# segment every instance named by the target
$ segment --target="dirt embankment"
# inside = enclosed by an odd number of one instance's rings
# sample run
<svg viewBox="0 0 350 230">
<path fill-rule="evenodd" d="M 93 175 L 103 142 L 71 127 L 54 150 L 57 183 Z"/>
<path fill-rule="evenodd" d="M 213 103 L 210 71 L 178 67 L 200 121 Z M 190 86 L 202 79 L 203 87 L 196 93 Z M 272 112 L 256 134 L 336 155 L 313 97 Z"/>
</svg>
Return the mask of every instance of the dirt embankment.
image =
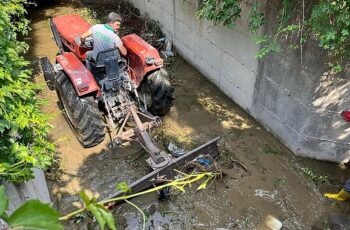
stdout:
<svg viewBox="0 0 350 230">
<path fill-rule="evenodd" d="M 296 157 L 276 139 L 183 59 L 177 57 L 170 64 L 175 90 L 175 104 L 170 113 L 163 118 L 164 125 L 154 132 L 155 139 L 164 148 L 171 140 L 188 150 L 199 144 L 217 136 L 221 136 L 220 146 L 221 154 L 219 162 L 226 176 L 221 180 L 214 183 L 205 191 L 197 193 L 189 192 L 165 202 L 157 202 L 155 195 L 139 198 L 134 201 L 151 216 L 170 229 L 213 229 L 217 228 L 238 229 L 256 229 L 267 215 L 274 215 L 282 221 L 286 229 L 309 229 L 315 226 L 324 229 L 327 225 L 327 213 L 331 211 L 349 212 L 349 207 L 326 200 L 321 196 L 324 191 L 337 191 L 349 173 L 339 169 L 336 165 L 307 160 Z M 80 190 L 87 190 L 105 197 L 115 190 L 115 184 L 122 181 L 131 182 L 148 172 L 144 160 L 146 153 L 135 143 L 112 150 L 107 147 L 110 140 L 106 137 L 105 141 L 95 148 L 83 149 L 75 138 L 58 107 L 56 94 L 45 88 L 40 96 L 49 102 L 42 110 L 52 115 L 50 138 L 57 143 L 60 160 L 60 169 L 51 172 L 51 178 L 56 175 L 56 180 L 50 181 L 51 194 L 56 207 L 63 213 L 73 210 L 72 204 L 80 199 L 76 196 Z M 64 14 L 79 13 L 93 22 L 104 17 L 111 10 L 121 12 L 125 20 L 123 34 L 134 32 L 154 43 L 161 34 L 152 22 L 147 22 L 128 6 L 117 5 L 105 7 L 95 6 L 69 5 L 65 3 L 42 7 L 30 12 L 32 31 L 27 39 L 31 48 L 29 56 L 36 68 L 40 57 L 47 56 L 53 62 L 57 51 L 49 26 L 47 18 Z M 140 217 L 131 209 L 123 205 L 114 210 L 120 225 L 126 225 L 134 220 L 134 226 L 140 225 Z M 78 225 L 71 224 L 68 228 L 75 229 L 82 229 L 94 224 L 84 220 Z M 43 83 L 43 78 L 40 72 L 36 78 L 38 82 Z M 326 183 L 322 183 L 323 176 L 328 176 Z"/>
</svg>

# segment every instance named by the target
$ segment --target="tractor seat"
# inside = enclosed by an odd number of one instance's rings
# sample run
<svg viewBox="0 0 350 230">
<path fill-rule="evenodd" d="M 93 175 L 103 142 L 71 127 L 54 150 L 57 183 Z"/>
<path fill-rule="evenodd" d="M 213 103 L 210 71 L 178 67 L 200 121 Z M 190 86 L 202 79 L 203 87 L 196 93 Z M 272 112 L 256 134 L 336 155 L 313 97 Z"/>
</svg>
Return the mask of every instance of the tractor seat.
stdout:
<svg viewBox="0 0 350 230">
<path fill-rule="evenodd" d="M 103 51 L 98 53 L 96 59 L 94 63 L 93 63 L 95 68 L 104 68 L 105 66 L 105 60 L 110 57 L 116 57 L 116 60 L 120 60 L 120 54 L 118 48 L 114 48 L 114 49 Z"/>
<path fill-rule="evenodd" d="M 97 56 L 96 60 L 85 60 L 89 62 L 89 67 L 88 67 L 98 81 L 104 78 L 109 75 L 114 76 L 119 75 L 120 68 L 120 64 L 123 60 L 120 55 L 119 50 L 116 48 L 114 49 L 103 51 L 98 53 Z"/>
</svg>

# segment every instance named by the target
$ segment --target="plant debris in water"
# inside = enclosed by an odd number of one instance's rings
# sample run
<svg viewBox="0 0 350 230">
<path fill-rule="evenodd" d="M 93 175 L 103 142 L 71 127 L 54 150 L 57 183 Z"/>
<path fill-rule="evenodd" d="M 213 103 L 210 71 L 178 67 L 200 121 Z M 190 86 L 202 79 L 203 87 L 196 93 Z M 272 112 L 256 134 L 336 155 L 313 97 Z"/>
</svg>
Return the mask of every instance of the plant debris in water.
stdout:
<svg viewBox="0 0 350 230">
<path fill-rule="evenodd" d="M 302 167 L 301 170 L 305 176 L 306 176 L 308 180 L 317 186 L 318 186 L 322 183 L 323 183 L 327 182 L 328 178 L 327 176 L 323 176 L 316 173 L 314 171 L 307 167 Z"/>
</svg>

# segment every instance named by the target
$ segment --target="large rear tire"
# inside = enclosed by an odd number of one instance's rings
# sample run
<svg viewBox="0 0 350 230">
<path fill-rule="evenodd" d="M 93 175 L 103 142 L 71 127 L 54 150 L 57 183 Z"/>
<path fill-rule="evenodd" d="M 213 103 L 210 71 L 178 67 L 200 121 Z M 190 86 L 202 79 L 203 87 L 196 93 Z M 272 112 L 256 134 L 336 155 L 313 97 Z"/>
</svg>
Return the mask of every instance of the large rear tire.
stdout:
<svg viewBox="0 0 350 230">
<path fill-rule="evenodd" d="M 105 125 L 103 121 L 102 116 L 98 108 L 98 105 L 93 96 L 79 97 L 65 73 L 62 71 L 57 74 L 56 79 L 56 89 L 58 96 L 60 104 L 64 112 L 65 117 L 71 128 L 73 132 L 83 147 L 91 147 L 96 145 L 103 141 L 105 134 Z"/>
<path fill-rule="evenodd" d="M 170 81 L 167 78 L 167 72 L 163 69 L 159 69 L 148 75 L 141 85 L 141 96 L 146 98 L 140 98 L 146 102 L 147 108 L 149 112 L 156 116 L 163 116 L 167 114 L 170 110 L 173 104 L 174 99 L 173 94 L 174 89 L 171 85 Z"/>
</svg>

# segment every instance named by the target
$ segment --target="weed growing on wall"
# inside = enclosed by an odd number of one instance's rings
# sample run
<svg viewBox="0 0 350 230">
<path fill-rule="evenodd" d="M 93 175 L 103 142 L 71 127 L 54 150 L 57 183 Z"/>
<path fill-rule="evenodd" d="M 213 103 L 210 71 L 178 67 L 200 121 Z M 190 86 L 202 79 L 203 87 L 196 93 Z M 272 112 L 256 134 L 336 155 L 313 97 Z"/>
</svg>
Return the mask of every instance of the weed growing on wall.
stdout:
<svg viewBox="0 0 350 230">
<path fill-rule="evenodd" d="M 254 0 L 249 1 L 237 0 L 201 0 L 199 9 L 197 13 L 198 17 L 212 21 L 214 25 L 221 24 L 228 27 L 234 27 L 238 19 L 242 18 L 242 5 L 245 4 L 249 6 L 248 24 L 250 32 L 255 32 L 265 24 L 265 12 L 272 10 L 276 12 L 276 17 L 278 24 L 275 29 L 271 34 L 262 34 L 256 37 L 256 42 L 261 48 L 255 57 L 260 58 L 264 58 L 268 53 L 279 51 L 280 47 L 279 41 L 285 38 L 289 38 L 290 48 L 300 50 L 301 65 L 303 63 L 302 59 L 303 45 L 311 39 L 316 39 L 320 48 L 326 51 L 328 58 L 327 64 L 335 73 L 340 71 L 349 65 L 350 47 L 349 43 L 350 35 L 350 1 L 338 0 L 329 1 L 327 0 L 316 1 L 308 0 L 282 0 L 266 1 L 266 4 L 261 4 L 262 1 Z"/>
<path fill-rule="evenodd" d="M 48 121 L 48 117 L 40 111 L 41 101 L 36 97 L 36 93 L 39 88 L 32 80 L 32 74 L 28 67 L 29 62 L 23 58 L 23 54 L 29 49 L 25 43 L 18 40 L 18 35 L 26 35 L 28 32 L 28 21 L 25 17 L 26 11 L 24 7 L 29 2 L 26 0 L 5 0 L 0 2 L 0 108 L 0 178 L 14 182 L 21 182 L 33 178 L 32 168 L 35 167 L 44 169 L 50 166 L 55 146 L 47 141 L 47 134 L 49 126 Z"/>
</svg>

